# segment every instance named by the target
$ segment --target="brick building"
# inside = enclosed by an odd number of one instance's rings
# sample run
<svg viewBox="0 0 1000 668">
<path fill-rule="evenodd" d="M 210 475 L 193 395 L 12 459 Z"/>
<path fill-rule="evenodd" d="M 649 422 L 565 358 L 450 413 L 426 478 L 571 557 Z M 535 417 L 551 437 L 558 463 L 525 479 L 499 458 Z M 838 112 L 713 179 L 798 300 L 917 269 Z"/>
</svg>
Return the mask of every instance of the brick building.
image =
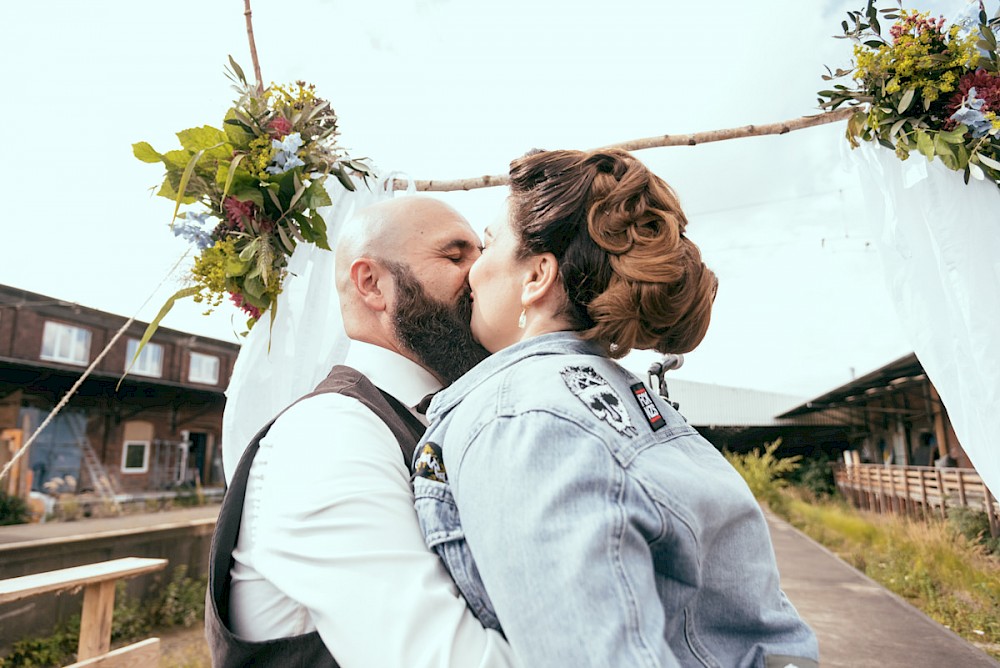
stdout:
<svg viewBox="0 0 1000 668">
<path fill-rule="evenodd" d="M 47 482 L 70 475 L 78 481 L 79 491 L 109 489 L 118 495 L 170 489 L 196 480 L 207 486 L 223 485 L 220 440 L 226 387 L 240 346 L 165 328 L 158 329 L 127 376 L 118 384 L 147 325 L 136 321 L 116 343 L 58 415 L 39 436 L 26 457 L 33 489 L 41 490 Z M 0 430 L 20 430 L 26 439 L 47 416 L 123 325 L 126 318 L 0 284 Z M 0 464 L 9 455 L 0 449 Z"/>
<path fill-rule="evenodd" d="M 800 405 L 780 415 L 782 419 L 823 416 L 836 423 L 853 426 L 850 447 L 859 451 L 861 462 L 913 466 L 928 466 L 941 465 L 973 468 L 968 456 L 957 438 L 946 409 L 916 356 L 911 353 L 848 383 Z"/>
</svg>

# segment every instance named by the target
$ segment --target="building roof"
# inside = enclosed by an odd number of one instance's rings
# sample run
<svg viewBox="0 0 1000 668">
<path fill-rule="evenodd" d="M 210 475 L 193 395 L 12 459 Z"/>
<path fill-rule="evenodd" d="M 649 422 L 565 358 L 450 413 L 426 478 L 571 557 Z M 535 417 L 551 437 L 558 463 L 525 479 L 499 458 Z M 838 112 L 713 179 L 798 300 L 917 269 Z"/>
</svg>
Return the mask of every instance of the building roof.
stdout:
<svg viewBox="0 0 1000 668">
<path fill-rule="evenodd" d="M 860 404 L 862 399 L 884 392 L 894 390 L 908 383 L 923 381 L 926 377 L 923 368 L 915 354 L 910 353 L 865 375 L 815 398 L 793 407 L 778 416 L 782 418 L 794 418 L 832 409 L 844 408 Z"/>
<path fill-rule="evenodd" d="M 679 411 L 693 425 L 701 427 L 740 427 L 815 426 L 835 424 L 833 420 L 821 415 L 808 415 L 791 419 L 778 419 L 779 415 L 802 403 L 804 398 L 799 396 L 724 386 L 670 378 L 668 373 L 666 380 L 667 389 L 671 400 L 679 403 Z"/>
<path fill-rule="evenodd" d="M 74 319 L 104 324 L 112 322 L 119 326 L 129 319 L 128 317 L 26 290 L 17 287 L 0 284 L 0 306 L 12 308 L 27 308 L 47 315 L 65 318 L 67 310 L 73 313 Z M 240 349 L 240 343 L 203 335 L 197 335 L 184 331 L 161 326 L 157 328 L 157 334 L 171 338 L 196 340 L 236 351 Z M 133 324 L 133 329 L 145 329 L 148 323 L 136 320 Z"/>
</svg>

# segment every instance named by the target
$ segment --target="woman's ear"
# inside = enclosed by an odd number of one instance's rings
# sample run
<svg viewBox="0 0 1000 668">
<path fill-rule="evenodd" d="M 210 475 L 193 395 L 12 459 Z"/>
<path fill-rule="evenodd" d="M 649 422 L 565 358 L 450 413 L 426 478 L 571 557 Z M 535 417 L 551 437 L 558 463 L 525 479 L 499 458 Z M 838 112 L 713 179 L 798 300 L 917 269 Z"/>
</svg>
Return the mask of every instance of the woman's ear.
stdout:
<svg viewBox="0 0 1000 668">
<path fill-rule="evenodd" d="M 555 294 L 559 289 L 559 269 L 557 260 L 552 253 L 542 253 L 531 257 L 526 261 L 527 267 L 523 277 L 521 301 L 523 307 L 527 308 L 545 301 Z"/>
<path fill-rule="evenodd" d="M 368 258 L 358 258 L 351 265 L 349 271 L 350 281 L 356 291 L 358 299 L 373 311 L 384 311 L 387 307 L 386 295 L 384 290 L 386 274 L 380 265 Z"/>
</svg>

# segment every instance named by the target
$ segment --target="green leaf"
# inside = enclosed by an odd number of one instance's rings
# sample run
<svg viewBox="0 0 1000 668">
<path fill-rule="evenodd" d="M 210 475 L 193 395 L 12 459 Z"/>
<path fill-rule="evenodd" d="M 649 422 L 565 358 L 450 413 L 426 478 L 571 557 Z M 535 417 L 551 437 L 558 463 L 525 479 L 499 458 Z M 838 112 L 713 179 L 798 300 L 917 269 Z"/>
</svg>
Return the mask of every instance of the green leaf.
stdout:
<svg viewBox="0 0 1000 668">
<path fill-rule="evenodd" d="M 317 236 L 308 217 L 300 213 L 295 213 L 291 216 L 297 225 L 299 230 L 304 240 L 311 243 L 315 242 Z M 290 230 L 294 231 L 294 226 L 290 226 Z"/>
<path fill-rule="evenodd" d="M 329 194 L 323 184 L 323 179 L 318 179 L 313 181 L 307 189 L 304 198 L 303 203 L 306 208 L 314 212 L 318 207 L 330 206 L 333 204 Z"/>
<path fill-rule="evenodd" d="M 915 97 L 916 89 L 914 88 L 908 88 L 900 100 L 897 106 L 897 112 L 901 114 L 905 112 L 911 105 Z"/>
<path fill-rule="evenodd" d="M 976 156 L 979 162 L 985 166 L 995 170 L 1000 171 L 1000 162 L 993 159 L 980 153 L 979 152 Z"/>
<path fill-rule="evenodd" d="M 891 128 L 889 134 L 890 138 L 894 137 L 899 131 L 910 119 L 908 118 L 901 118 L 894 123 Z"/>
<path fill-rule="evenodd" d="M 274 205 L 280 216 L 284 211 L 277 195 L 272 188 L 269 187 L 264 190 Z"/>
<path fill-rule="evenodd" d="M 205 150 L 206 152 L 217 145 L 226 143 L 226 137 L 224 132 L 211 126 L 205 126 L 191 128 L 178 132 L 177 136 L 181 143 L 182 147 L 193 153 L 200 150 Z"/>
<path fill-rule="evenodd" d="M 246 157 L 246 154 L 241 153 L 236 155 L 228 166 L 228 172 L 222 195 L 223 200 L 228 194 L 233 182 L 234 177 L 241 161 Z"/>
<path fill-rule="evenodd" d="M 239 277 L 245 275 L 250 265 L 250 264 L 239 259 L 231 257 L 227 257 L 224 266 L 224 270 L 227 277 Z"/>
<path fill-rule="evenodd" d="M 234 72 L 245 85 L 247 83 L 245 75 L 242 69 L 231 55 L 229 55 L 229 62 Z"/>
<path fill-rule="evenodd" d="M 294 214 L 290 217 L 285 219 L 284 224 L 295 239 L 299 242 L 306 243 L 306 239 L 300 230 L 295 217 L 297 215 L 301 216 L 301 214 Z"/>
<path fill-rule="evenodd" d="M 178 214 L 179 208 L 183 201 L 186 189 L 195 167 L 205 151 L 200 151 L 193 156 L 185 168 L 184 172 L 181 177 L 179 185 L 177 190 L 178 194 L 175 203 L 175 208 L 170 223 L 171 227 Z"/>
<path fill-rule="evenodd" d="M 320 214 L 315 211 L 313 211 L 310 216 L 310 220 L 316 237 L 315 242 L 318 247 L 327 250 L 331 250 L 328 242 L 327 231 L 327 227 L 325 221 Z"/>
<path fill-rule="evenodd" d="M 934 148 L 934 142 L 931 136 L 926 132 L 922 130 L 916 130 L 916 141 L 918 151 L 930 161 L 933 159 L 935 153 Z"/>
<path fill-rule="evenodd" d="M 236 147 L 246 150 L 249 148 L 249 144 L 256 136 L 252 126 L 237 117 L 237 112 L 231 108 L 226 114 L 223 127 L 227 140 Z"/>
<path fill-rule="evenodd" d="M 953 169 L 958 169 L 958 159 L 953 145 L 949 144 L 942 137 L 939 133 L 934 140 L 934 147 L 935 153 L 948 168 Z"/>
<path fill-rule="evenodd" d="M 198 294 L 200 288 L 196 286 L 192 286 L 180 290 L 170 297 L 169 297 L 156 316 L 147 327 L 139 342 L 135 353 L 128 366 L 116 386 L 116 391 L 119 389 L 122 382 L 131 369 L 140 355 L 144 347 L 149 341 L 151 337 L 158 328 L 161 321 L 169 312 L 177 300 Z"/>
<path fill-rule="evenodd" d="M 132 145 L 134 157 L 142 161 L 148 163 L 154 163 L 162 161 L 161 155 L 147 142 L 137 142 Z"/>
<path fill-rule="evenodd" d="M 291 256 L 296 245 L 294 240 L 291 237 L 283 224 L 277 225 L 278 237 L 284 250 L 285 254 Z"/>
<path fill-rule="evenodd" d="M 264 208 L 264 202 L 263 195 L 260 189 L 254 185 L 249 185 L 242 183 L 234 182 L 231 193 L 232 197 L 239 201 L 251 201 L 260 208 Z"/>
<path fill-rule="evenodd" d="M 243 284 L 245 294 L 259 300 L 265 295 L 266 288 L 263 282 L 259 277 L 255 276 L 246 279 Z"/>
<path fill-rule="evenodd" d="M 964 144 L 965 142 L 964 136 L 968 131 L 968 127 L 961 123 L 952 130 L 948 132 L 942 132 L 938 134 L 942 139 L 950 144 Z"/>
<path fill-rule="evenodd" d="M 160 156 L 169 171 L 183 172 L 190 161 L 193 154 L 189 151 L 181 149 L 168 151 Z"/>
<path fill-rule="evenodd" d="M 333 171 L 333 172 L 345 189 L 351 192 L 355 191 L 355 186 L 353 182 L 346 174 L 342 168 L 338 165 Z"/>
</svg>

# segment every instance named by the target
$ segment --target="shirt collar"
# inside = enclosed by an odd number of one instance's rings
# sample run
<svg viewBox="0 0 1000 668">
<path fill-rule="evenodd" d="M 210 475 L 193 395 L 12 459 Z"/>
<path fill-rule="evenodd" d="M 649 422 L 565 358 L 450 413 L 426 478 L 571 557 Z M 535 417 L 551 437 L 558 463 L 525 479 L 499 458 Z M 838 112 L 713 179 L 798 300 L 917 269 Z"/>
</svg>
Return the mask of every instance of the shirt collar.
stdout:
<svg viewBox="0 0 1000 668">
<path fill-rule="evenodd" d="M 443 386 L 432 374 L 415 362 L 394 351 L 369 343 L 352 340 L 344 364 L 365 375 L 375 386 L 391 395 L 401 403 L 412 409 L 428 394 L 439 391 Z"/>
<path fill-rule="evenodd" d="M 481 384 L 506 368 L 515 364 L 528 357 L 555 354 L 581 354 L 605 356 L 600 346 L 595 343 L 581 339 L 576 332 L 562 331 L 533 337 L 517 343 L 495 353 L 481 362 L 459 379 L 436 395 L 427 414 L 428 419 L 432 422 L 461 402 L 464 397 Z"/>
</svg>

